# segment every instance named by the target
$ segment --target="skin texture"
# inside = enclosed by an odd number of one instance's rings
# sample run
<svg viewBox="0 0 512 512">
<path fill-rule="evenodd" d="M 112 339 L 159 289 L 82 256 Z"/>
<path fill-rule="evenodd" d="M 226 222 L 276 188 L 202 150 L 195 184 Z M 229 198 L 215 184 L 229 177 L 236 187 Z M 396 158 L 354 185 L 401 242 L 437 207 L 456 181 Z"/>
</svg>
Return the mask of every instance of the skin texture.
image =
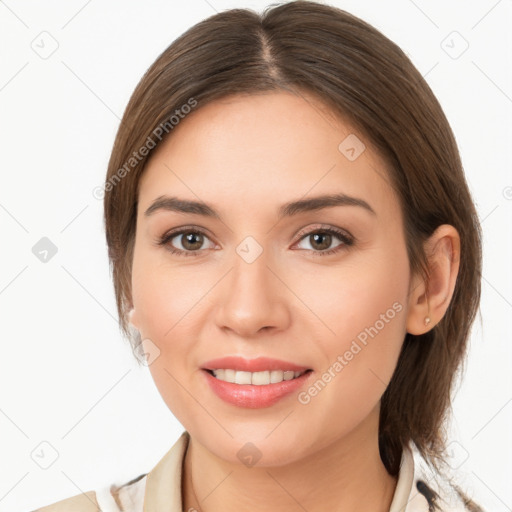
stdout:
<svg viewBox="0 0 512 512">
<path fill-rule="evenodd" d="M 424 281 L 410 274 L 399 201 L 387 175 L 385 164 L 362 134 L 330 114 L 327 108 L 311 97 L 283 92 L 246 96 L 235 95 L 202 107 L 185 117 L 153 155 L 141 179 L 132 278 L 133 324 L 161 353 L 148 367 L 164 402 L 192 436 L 184 467 L 184 510 L 300 510 L 389 510 L 396 484 L 381 462 L 377 441 L 380 399 L 393 373 L 406 331 L 418 335 L 432 328 L 443 317 L 452 294 L 458 269 L 459 237 L 453 226 L 442 225 L 427 243 L 432 262 L 428 300 Z M 306 389 L 342 356 L 361 332 L 373 325 L 391 308 L 395 313 L 361 349 L 307 404 L 300 403 L 295 392 L 267 408 L 247 409 L 225 403 L 210 390 L 200 366 L 209 359 L 238 354 L 250 359 L 265 355 L 313 368 Z M 375 215 L 358 206 L 336 206 L 277 220 L 278 207 L 288 201 L 341 192 L 363 199 L 375 210 Z M 157 197 L 166 194 L 212 204 L 223 220 L 161 210 L 145 217 L 144 212 Z M 184 226 L 204 231 L 206 236 L 188 251 L 192 256 L 172 255 L 168 247 L 187 250 L 185 235 L 177 235 L 165 247 L 156 243 L 167 231 Z M 367 148 L 352 162 L 337 147 L 350 134 L 355 134 Z M 248 235 L 254 238 L 264 252 L 249 264 L 235 250 Z M 346 245 L 335 235 L 320 242 L 306 234 L 328 227 L 338 228 L 355 238 L 353 245 Z M 245 466 L 236 454 L 249 441 L 262 453 L 254 467 Z M 318 254 L 335 247 L 342 250 L 329 255 Z M 428 314 L 432 320 L 427 327 L 423 320 Z"/>
</svg>

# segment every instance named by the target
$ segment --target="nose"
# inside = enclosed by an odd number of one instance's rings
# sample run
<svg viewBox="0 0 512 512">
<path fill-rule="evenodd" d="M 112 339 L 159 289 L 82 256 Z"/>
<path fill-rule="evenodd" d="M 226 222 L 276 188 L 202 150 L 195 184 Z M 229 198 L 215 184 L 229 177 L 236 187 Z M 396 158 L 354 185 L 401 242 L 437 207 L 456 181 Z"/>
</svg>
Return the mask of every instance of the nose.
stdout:
<svg viewBox="0 0 512 512">
<path fill-rule="evenodd" d="M 267 336 L 274 332 L 278 332 L 287 328 L 290 322 L 290 310 L 287 302 L 294 296 L 287 288 L 282 277 L 276 269 L 276 265 L 268 261 L 267 254 L 264 250 L 254 261 L 246 260 L 238 254 L 234 255 L 232 268 L 225 278 L 216 298 L 217 303 L 216 318 L 217 326 L 224 331 L 231 331 L 244 338 L 253 338 L 260 335 Z"/>
</svg>

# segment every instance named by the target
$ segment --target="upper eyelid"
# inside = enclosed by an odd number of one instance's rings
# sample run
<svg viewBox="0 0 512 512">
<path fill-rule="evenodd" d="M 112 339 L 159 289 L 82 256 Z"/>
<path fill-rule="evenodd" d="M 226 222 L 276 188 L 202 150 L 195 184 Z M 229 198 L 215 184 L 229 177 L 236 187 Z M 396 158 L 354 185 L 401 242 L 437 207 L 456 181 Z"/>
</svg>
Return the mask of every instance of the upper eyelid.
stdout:
<svg viewBox="0 0 512 512">
<path fill-rule="evenodd" d="M 300 239 L 307 235 L 313 234 L 313 233 L 326 231 L 331 232 L 338 236 L 346 236 L 347 238 L 354 239 L 354 238 L 346 229 L 334 227 L 328 225 L 322 224 L 317 227 L 310 227 L 302 229 L 298 232 L 296 236 Z"/>
</svg>

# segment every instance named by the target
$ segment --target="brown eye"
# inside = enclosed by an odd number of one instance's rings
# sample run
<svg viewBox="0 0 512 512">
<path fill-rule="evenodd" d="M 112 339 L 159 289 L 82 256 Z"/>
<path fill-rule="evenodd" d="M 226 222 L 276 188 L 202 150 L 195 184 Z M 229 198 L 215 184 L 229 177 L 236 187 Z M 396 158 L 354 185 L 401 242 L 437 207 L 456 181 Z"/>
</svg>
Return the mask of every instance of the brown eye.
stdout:
<svg viewBox="0 0 512 512">
<path fill-rule="evenodd" d="M 312 243 L 313 247 L 320 250 L 324 250 L 329 248 L 332 242 L 332 235 L 328 234 L 317 233 L 309 235 L 311 244 Z"/>
<path fill-rule="evenodd" d="M 178 235 L 181 237 L 181 243 L 183 248 L 187 250 L 196 250 L 200 248 L 203 243 L 204 239 L 203 235 L 199 233 L 191 232 L 192 233 Z"/>
<path fill-rule="evenodd" d="M 158 245 L 166 246 L 171 253 L 186 256 L 195 256 L 200 254 L 206 241 L 210 239 L 203 232 L 193 229 L 181 229 L 180 231 L 176 231 L 166 234 L 158 241 Z M 214 244 L 210 240 L 211 245 L 206 248 L 213 248 Z"/>
<path fill-rule="evenodd" d="M 315 256 L 322 256 L 335 253 L 353 245 L 354 239 L 348 235 L 341 231 L 339 231 L 333 228 L 325 228 L 323 229 L 319 229 L 303 234 L 300 244 L 305 240 L 309 243 L 312 249 L 304 248 L 307 250 L 311 250 Z M 340 242 L 331 248 L 334 239 L 338 239 Z"/>
</svg>

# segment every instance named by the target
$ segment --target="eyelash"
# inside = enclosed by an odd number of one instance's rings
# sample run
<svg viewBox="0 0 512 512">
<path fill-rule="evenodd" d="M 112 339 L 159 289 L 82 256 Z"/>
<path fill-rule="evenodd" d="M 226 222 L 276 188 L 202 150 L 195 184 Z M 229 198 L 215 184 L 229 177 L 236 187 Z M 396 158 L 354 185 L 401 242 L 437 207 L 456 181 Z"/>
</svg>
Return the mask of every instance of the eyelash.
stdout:
<svg viewBox="0 0 512 512">
<path fill-rule="evenodd" d="M 355 240 L 354 238 L 337 229 L 330 227 L 325 228 L 321 227 L 304 233 L 305 232 L 300 233 L 300 237 L 297 243 L 298 243 L 308 236 L 315 234 L 329 234 L 334 235 L 340 239 L 343 243 L 335 247 L 335 248 L 322 251 L 317 251 L 311 250 L 314 256 L 325 256 L 336 253 L 353 245 Z M 201 250 L 195 251 L 183 251 L 172 246 L 169 242 L 177 236 L 185 234 L 200 234 L 207 237 L 207 234 L 201 230 L 194 228 L 189 228 L 185 227 L 175 231 L 168 232 L 158 239 L 157 245 L 164 246 L 173 254 L 186 257 L 191 256 L 198 256 Z"/>
</svg>

